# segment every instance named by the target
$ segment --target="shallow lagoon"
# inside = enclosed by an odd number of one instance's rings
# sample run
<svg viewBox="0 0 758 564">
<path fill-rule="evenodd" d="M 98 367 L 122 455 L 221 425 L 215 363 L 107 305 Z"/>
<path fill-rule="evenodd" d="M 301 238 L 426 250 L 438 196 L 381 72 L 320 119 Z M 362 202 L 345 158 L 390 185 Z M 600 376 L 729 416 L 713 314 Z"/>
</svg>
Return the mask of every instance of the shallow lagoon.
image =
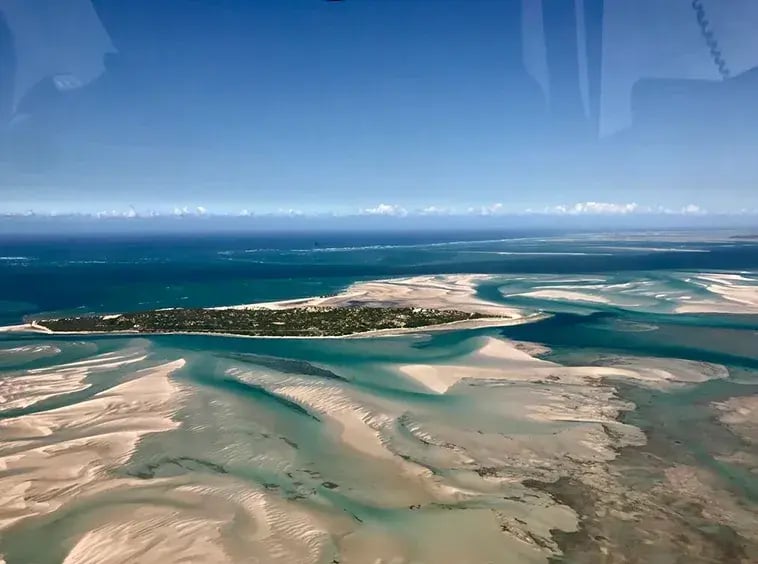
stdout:
<svg viewBox="0 0 758 564">
<path fill-rule="evenodd" d="M 39 393 L 51 395 L 34 404 L 3 411 L 3 460 L 24 462 L 2 472 L 11 516 L 28 515 L 0 531 L 0 552 L 7 562 L 89 562 L 139 558 L 242 561 L 254 554 L 263 561 L 344 562 L 541 562 L 564 555 L 567 561 L 634 561 L 630 554 L 672 562 L 688 553 L 690 561 L 744 561 L 756 547 L 756 438 L 721 423 L 713 403 L 755 395 L 758 376 L 755 316 L 676 314 L 646 297 L 647 311 L 621 303 L 568 303 L 553 299 L 508 298 L 502 286 L 545 284 L 540 274 L 529 281 L 495 279 L 478 287 L 479 295 L 493 301 L 557 312 L 550 319 L 505 328 L 355 340 L 275 340 L 198 336 L 68 338 L 0 334 L 2 383 L 30 376 Z M 668 359 L 687 359 L 712 376 L 711 364 L 726 366 L 730 375 L 697 382 L 657 381 L 653 384 L 625 377 L 589 376 L 594 369 L 642 364 L 659 370 Z M 477 353 L 489 339 L 537 342 L 551 349 L 539 357 L 556 365 L 525 364 Z M 441 395 L 401 372 L 408 365 L 435 367 L 467 376 Z M 82 389 L 56 394 L 50 374 L 81 379 Z M 294 278 L 284 295 L 247 294 L 245 302 L 309 294 Z M 436 245 L 412 250 L 425 256 L 460 256 L 460 244 L 453 250 Z M 116 302 L 99 301 L 104 293 L 77 306 L 91 311 L 111 311 Z M 676 295 L 679 274 L 649 274 Z M 58 305 L 48 296 L 44 308 L 66 310 L 74 305 L 71 292 Z M 164 384 L 155 371 L 180 359 Z M 154 386 L 157 393 L 143 397 L 127 385 Z M 59 414 L 67 406 L 78 406 L 78 423 Z M 319 288 L 339 289 L 347 279 L 327 279 Z M 90 451 L 98 455 L 81 468 L 75 459 Z M 69 473 L 39 474 L 50 465 Z M 118 450 L 135 436 L 134 449 Z M 200 283 L 211 296 L 214 281 Z M 475 243 L 471 253 L 492 247 Z M 346 253 L 397 252 L 373 249 Z"/>
</svg>

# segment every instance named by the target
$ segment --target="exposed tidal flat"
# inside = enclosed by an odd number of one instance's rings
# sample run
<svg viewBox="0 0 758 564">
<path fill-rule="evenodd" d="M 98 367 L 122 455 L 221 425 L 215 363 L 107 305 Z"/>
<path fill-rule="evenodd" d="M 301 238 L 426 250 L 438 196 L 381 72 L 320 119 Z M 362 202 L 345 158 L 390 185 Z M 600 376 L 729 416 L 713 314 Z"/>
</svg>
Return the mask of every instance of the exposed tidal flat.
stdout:
<svg viewBox="0 0 758 564">
<path fill-rule="evenodd" d="M 712 384 L 726 377 L 721 368 L 702 362 L 662 361 L 601 359 L 589 367 L 557 362 L 545 348 L 536 359 L 520 345 L 486 331 L 464 337 L 448 335 L 321 343 L 241 340 L 237 343 L 212 337 L 178 337 L 95 340 L 95 351 L 74 340 L 55 341 L 62 354 L 71 354 L 60 370 L 87 369 L 92 385 L 87 390 L 54 390 L 44 381 L 48 396 L 2 419 L 3 553 L 7 562 L 200 561 L 294 561 L 543 562 L 568 550 L 573 558 L 597 559 L 614 553 L 619 561 L 635 561 L 634 542 L 654 539 L 650 549 L 674 558 L 690 552 L 681 535 L 715 562 L 724 555 L 748 556 L 753 545 L 755 508 L 722 485 L 720 474 L 696 461 L 672 460 L 676 434 L 662 438 L 668 446 L 652 444 L 638 426 L 623 419 L 635 406 L 619 390 L 626 386 L 640 395 L 693 393 L 690 380 L 700 366 L 703 380 Z M 458 379 L 442 390 L 426 377 L 408 377 L 416 370 L 458 374 Z M 713 525 L 734 536 L 700 538 L 690 511 L 702 526 Z M 699 430 L 731 437 L 728 427 L 704 419 Z M 634 376 L 646 366 L 660 378 Z M 709 507 L 705 517 L 691 507 L 692 502 Z M 676 376 L 680 362 L 688 368 L 682 382 Z M 633 467 L 627 461 L 630 449 L 638 453 Z M 663 452 L 648 461 L 652 446 Z M 42 381 L 46 369 L 32 368 Z"/>
<path fill-rule="evenodd" d="M 675 312 L 678 298 L 689 295 L 712 306 L 732 305 L 728 296 L 685 280 L 690 274 L 668 272 L 628 275 L 419 276 L 350 283 L 342 290 L 315 300 L 328 306 L 375 303 L 461 310 L 489 307 L 514 321 L 501 327 L 409 333 L 379 338 L 294 340 L 173 335 L 155 336 L 41 335 L 16 331 L 0 334 L 0 553 L 7 562 L 550 562 L 752 562 L 758 546 L 756 467 L 756 323 L 750 315 Z M 595 285 L 578 291 L 603 297 L 584 301 L 566 295 L 511 297 L 538 285 Z M 269 307 L 299 307 L 300 300 L 269 301 Z M 751 282 L 726 278 L 744 287 Z"/>
</svg>

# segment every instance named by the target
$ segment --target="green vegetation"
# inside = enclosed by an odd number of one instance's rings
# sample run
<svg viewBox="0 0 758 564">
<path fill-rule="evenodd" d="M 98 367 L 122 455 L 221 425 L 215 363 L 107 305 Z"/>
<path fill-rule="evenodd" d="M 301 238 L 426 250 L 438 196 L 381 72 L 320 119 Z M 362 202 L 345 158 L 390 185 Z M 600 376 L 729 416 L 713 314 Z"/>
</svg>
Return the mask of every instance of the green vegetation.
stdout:
<svg viewBox="0 0 758 564">
<path fill-rule="evenodd" d="M 132 331 L 142 333 L 171 333 L 186 332 L 209 333 L 224 333 L 254 336 L 339 336 L 378 330 L 414 328 L 490 317 L 483 314 L 458 311 L 416 308 L 368 307 L 301 307 L 286 309 L 181 309 L 155 310 L 114 315 L 77 317 L 71 317 L 38 321 L 37 324 L 57 332 L 105 332 Z"/>
</svg>

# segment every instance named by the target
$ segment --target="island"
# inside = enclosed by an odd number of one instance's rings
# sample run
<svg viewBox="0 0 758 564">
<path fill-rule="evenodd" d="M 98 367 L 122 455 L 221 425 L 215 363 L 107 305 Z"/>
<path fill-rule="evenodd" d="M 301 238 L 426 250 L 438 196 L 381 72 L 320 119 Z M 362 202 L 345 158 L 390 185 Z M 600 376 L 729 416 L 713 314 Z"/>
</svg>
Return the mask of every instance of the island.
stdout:
<svg viewBox="0 0 758 564">
<path fill-rule="evenodd" d="M 260 308 L 216 308 L 162 309 L 118 314 L 66 317 L 33 321 L 30 326 L 35 330 L 54 333 L 121 333 L 125 332 L 158 334 L 175 333 L 205 333 L 268 337 L 314 337 L 345 336 L 367 333 L 401 331 L 480 321 L 498 321 L 496 316 L 475 312 L 467 312 L 450 309 L 435 309 L 415 307 L 386 307 L 364 306 L 342 307 L 308 306 L 278 309 Z"/>
</svg>

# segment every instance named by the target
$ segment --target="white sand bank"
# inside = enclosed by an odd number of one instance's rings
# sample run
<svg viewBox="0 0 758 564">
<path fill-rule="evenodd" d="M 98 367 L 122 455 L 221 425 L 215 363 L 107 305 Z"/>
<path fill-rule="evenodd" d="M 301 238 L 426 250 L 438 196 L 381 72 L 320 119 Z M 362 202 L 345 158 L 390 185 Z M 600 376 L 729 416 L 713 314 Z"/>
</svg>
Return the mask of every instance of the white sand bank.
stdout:
<svg viewBox="0 0 758 564">
<path fill-rule="evenodd" d="M 32 328 L 31 324 L 19 324 L 15 325 L 5 326 L 0 326 L 0 333 L 26 332 L 30 331 Z"/>
<path fill-rule="evenodd" d="M 83 390 L 90 387 L 86 380 L 90 375 L 142 361 L 148 358 L 138 350 L 130 354 L 108 353 L 85 360 L 56 365 L 47 368 L 29 369 L 21 375 L 14 375 L 0 380 L 0 412 L 31 406 L 48 398 Z"/>
<path fill-rule="evenodd" d="M 275 309 L 313 306 L 336 307 L 351 305 L 364 305 L 406 307 L 417 307 L 435 309 L 454 309 L 499 316 L 512 319 L 523 319 L 526 314 L 520 309 L 482 300 L 476 297 L 476 282 L 488 279 L 487 275 L 471 275 L 432 275 L 390 279 L 356 283 L 347 288 L 345 292 L 332 296 L 247 304 L 230 307 L 239 308 L 250 308 L 263 307 Z"/>
<path fill-rule="evenodd" d="M 512 377 L 510 370 L 517 368 L 522 370 L 537 366 L 557 366 L 552 363 L 536 358 L 525 351 L 523 347 L 506 340 L 491 338 L 485 338 L 481 347 L 476 351 L 475 356 L 502 361 L 502 367 L 495 368 L 472 365 L 444 365 L 422 364 L 403 365 L 397 368 L 400 372 L 433 392 L 441 394 L 448 390 L 463 379 L 471 378 L 476 380 L 491 379 L 506 379 Z"/>
<path fill-rule="evenodd" d="M 609 299 L 599 295 L 573 291 L 556 289 L 550 290 L 537 290 L 514 294 L 510 296 L 519 296 L 551 300 L 574 301 L 597 303 L 608 304 L 612 302 Z"/>
<path fill-rule="evenodd" d="M 699 273 L 690 278 L 693 282 L 706 288 L 715 297 L 711 299 L 696 299 L 688 300 L 686 304 L 679 305 L 676 309 L 676 313 L 715 313 L 738 314 L 758 314 L 758 279 L 750 278 L 740 274 L 718 273 L 709 273 L 705 274 Z"/>
<path fill-rule="evenodd" d="M 411 364 L 398 367 L 400 373 L 436 393 L 444 393 L 463 379 L 480 380 L 497 380 L 531 382 L 547 380 L 558 382 L 581 384 L 604 378 L 627 379 L 646 386 L 662 389 L 670 386 L 704 382 L 708 380 L 728 378 L 729 372 L 725 367 L 707 363 L 677 359 L 666 359 L 608 355 L 599 357 L 599 366 L 565 367 L 530 355 L 525 344 L 487 337 L 473 357 L 473 363 L 452 365 L 436 364 Z M 502 362 L 494 365 L 490 361 L 485 365 L 477 365 L 476 357 Z M 532 351 L 541 352 L 541 347 Z"/>
<path fill-rule="evenodd" d="M 93 495 L 102 490 L 117 487 L 130 480 L 108 478 L 104 471 L 128 461 L 138 442 L 145 434 L 168 430 L 177 427 L 172 417 L 177 407 L 178 387 L 169 380 L 169 375 L 185 364 L 182 359 L 138 372 L 134 379 L 98 394 L 87 400 L 57 409 L 7 419 L 0 421 L 0 468 L 6 471 L 0 479 L 0 530 L 26 517 L 48 513 L 83 495 Z"/>
</svg>

